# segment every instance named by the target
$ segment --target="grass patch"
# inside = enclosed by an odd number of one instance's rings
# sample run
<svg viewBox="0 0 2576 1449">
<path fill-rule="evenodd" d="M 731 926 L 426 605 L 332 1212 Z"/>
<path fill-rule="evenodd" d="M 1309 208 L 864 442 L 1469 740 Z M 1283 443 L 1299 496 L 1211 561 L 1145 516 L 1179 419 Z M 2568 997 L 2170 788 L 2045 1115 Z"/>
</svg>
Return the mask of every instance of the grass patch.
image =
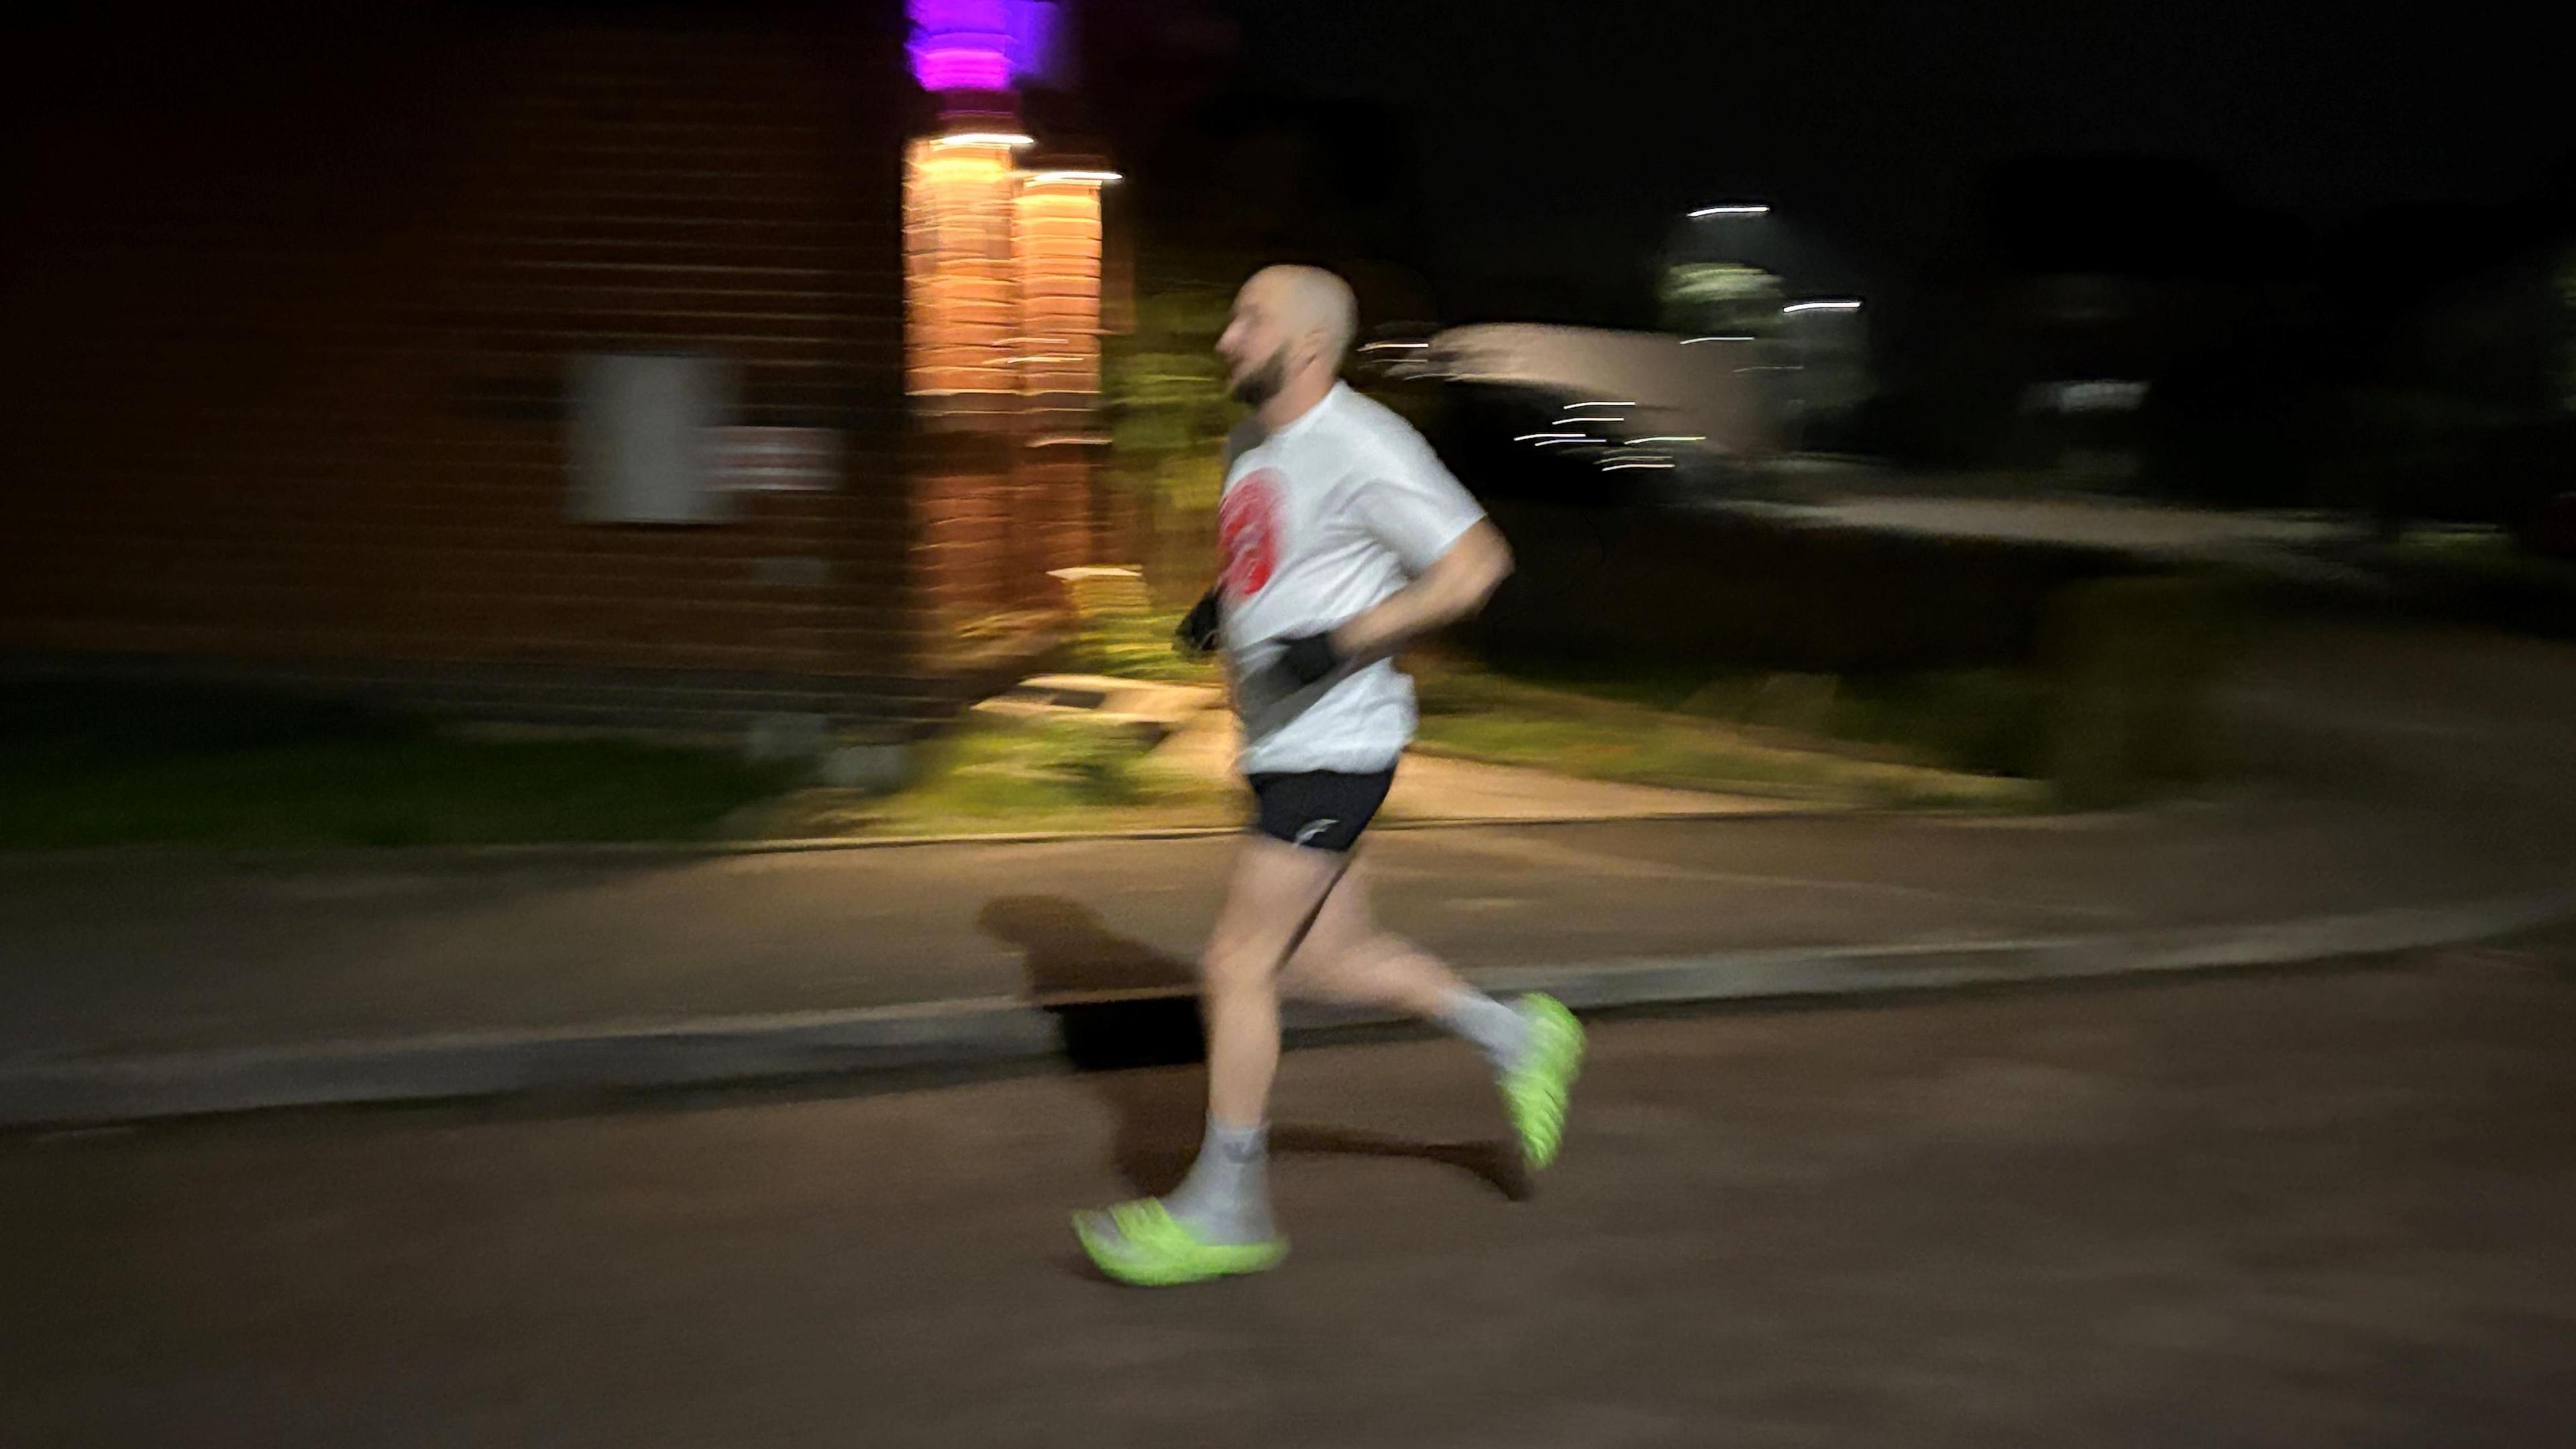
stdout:
<svg viewBox="0 0 2576 1449">
<path fill-rule="evenodd" d="M 2499 528 L 2410 528 L 2384 550 L 2383 560 L 2394 568 L 2433 579 L 2512 587 L 2576 597 L 2576 561 L 2549 557 L 2526 549 L 2509 533 Z"/>
<path fill-rule="evenodd" d="M 1142 744 L 1117 732 L 1081 723 L 994 724 L 973 722 L 923 746 L 922 773 L 901 792 L 872 798 L 851 790 L 802 790 L 742 823 L 755 834 L 777 837 L 846 837 L 1152 829 L 1240 824 L 1245 815 L 1240 790 L 1151 763 Z"/>
<path fill-rule="evenodd" d="M 2576 560 L 2531 551 L 2502 529 L 2410 527 L 2392 542 L 2360 552 L 2352 558 L 2397 586 L 2408 608 L 2422 617 L 2545 637 L 2576 638 Z"/>
<path fill-rule="evenodd" d="M 1423 710 L 1417 746 L 1425 752 L 1544 769 L 1589 778 L 1899 808 L 2030 809 L 2046 804 L 2047 731 L 2045 690 L 2028 672 L 1974 670 L 1880 678 L 1727 674 L 1691 667 L 1522 660 L 1498 667 L 1444 656 L 1410 662 Z M 951 825 L 1005 814 L 972 779 L 1016 776 L 1023 807 L 1066 828 L 1104 809 L 1128 811 L 1134 823 L 1224 823 L 1240 809 L 1230 794 L 1192 799 L 1186 781 L 1167 781 L 1147 800 L 1083 802 L 1028 777 L 1036 744 L 964 743 L 955 780 L 931 786 L 920 807 L 925 821 Z M 1084 608 L 1078 668 L 1158 682 L 1214 683 L 1212 664 L 1179 660 L 1170 645 L 1177 613 L 1139 607 L 1131 594 Z M 996 750 L 1019 755 L 1017 761 L 982 756 Z"/>
<path fill-rule="evenodd" d="M 182 690 L 157 686 L 44 685 L 14 690 L 0 711 L 0 848 L 53 848 L 145 844 L 270 848 L 691 839 L 712 836 L 725 816 L 789 786 L 792 768 L 749 765 L 730 753 L 610 740 L 481 741 L 455 737 L 424 721 L 355 706 L 231 690 Z"/>
<path fill-rule="evenodd" d="M 1970 670 L 1883 677 L 1758 675 L 1670 665 L 1521 660 L 1499 667 L 1444 657 L 1412 663 L 1424 713 L 1419 744 L 1431 752 L 1550 769 L 1591 778 L 1929 807 L 2027 805 L 2048 762 L 2045 689 L 2028 671 Z M 1140 595 L 1104 593 L 1083 608 L 1079 667 L 1098 673 L 1162 682 L 1213 683 L 1213 665 L 1176 658 L 1170 640 L 1179 613 L 1143 607 Z"/>
<path fill-rule="evenodd" d="M 1078 632 L 1073 643 L 1072 667 L 1078 671 L 1158 683 L 1216 684 L 1219 673 L 1213 659 L 1185 660 L 1174 649 L 1174 633 L 1187 608 L 1166 608 L 1153 605 L 1142 579 L 1129 571 L 1101 570 L 1102 576 L 1073 589 Z"/>
<path fill-rule="evenodd" d="M 1877 675 L 1715 672 L 1703 667 L 1512 660 L 1500 665 L 1439 664 L 1420 671 L 1425 713 L 1477 710 L 1525 711 L 1544 717 L 1588 717 L 1643 723 L 1596 706 L 1620 706 L 1732 727 L 1750 742 L 1874 758 L 1933 769 L 2031 778 L 2045 773 L 2047 687 L 2035 672 L 1988 668 Z"/>
<path fill-rule="evenodd" d="M 895 794 L 799 787 L 810 775 L 804 761 L 750 764 L 732 752 L 605 739 L 519 740 L 463 737 L 412 716 L 246 690 L 189 690 L 162 686 L 42 685 L 0 697 L 0 850 L 149 844 L 221 848 L 318 848 L 568 842 L 673 841 L 1135 829 L 1238 824 L 1244 813 L 1237 791 L 1147 762 L 1140 741 L 1076 722 L 1003 726 L 971 722 L 923 746 L 915 783 Z"/>
<path fill-rule="evenodd" d="M 2017 733 L 2041 733 L 2037 708 L 2020 698 L 2017 680 L 1967 677 L 1853 688 L 1826 676 L 1710 676 L 1706 671 L 1523 664 L 1503 669 L 1445 659 L 1414 668 L 1422 707 L 1420 746 L 1431 752 L 1547 769 L 1590 778 L 1901 808 L 2038 808 L 2049 800 L 2046 785 L 2000 770 L 1978 771 L 1962 762 L 2023 759 L 2032 750 Z"/>
</svg>

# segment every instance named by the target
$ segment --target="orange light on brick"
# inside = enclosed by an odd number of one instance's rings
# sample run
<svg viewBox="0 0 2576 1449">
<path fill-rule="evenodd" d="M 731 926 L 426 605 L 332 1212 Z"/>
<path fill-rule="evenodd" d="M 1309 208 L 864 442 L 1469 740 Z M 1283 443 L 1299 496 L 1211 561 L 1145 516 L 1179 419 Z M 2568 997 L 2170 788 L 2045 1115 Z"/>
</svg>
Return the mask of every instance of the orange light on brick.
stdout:
<svg viewBox="0 0 2576 1449">
<path fill-rule="evenodd" d="M 908 148 L 905 199 L 908 392 L 962 410 L 981 410 L 1019 390 L 1012 340 L 1022 332 L 1019 277 L 1013 247 L 1014 194 L 1019 189 L 1009 143 L 953 136 L 917 140 Z"/>
<path fill-rule="evenodd" d="M 1018 375 L 1021 393 L 1057 410 L 1087 408 L 1100 388 L 1100 314 L 1102 218 L 1099 187 L 1110 173 L 1045 171 L 1024 174 L 1015 203 L 1013 244 L 1018 263 L 1022 351 Z"/>
</svg>

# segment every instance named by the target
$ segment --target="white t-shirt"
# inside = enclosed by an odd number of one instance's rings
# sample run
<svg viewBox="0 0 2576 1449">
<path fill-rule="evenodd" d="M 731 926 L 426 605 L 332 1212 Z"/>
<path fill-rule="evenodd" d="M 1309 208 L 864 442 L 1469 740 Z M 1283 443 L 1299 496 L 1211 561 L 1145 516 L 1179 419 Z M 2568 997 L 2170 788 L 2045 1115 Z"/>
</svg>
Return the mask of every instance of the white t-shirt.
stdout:
<svg viewBox="0 0 2576 1449">
<path fill-rule="evenodd" d="M 1266 668 L 1281 652 L 1277 640 L 1334 628 L 1382 602 L 1446 553 L 1485 514 L 1413 428 L 1385 406 L 1338 383 L 1319 404 L 1267 437 L 1249 422 L 1231 439 L 1220 521 L 1225 599 L 1222 635 L 1244 731 L 1240 767 L 1247 775 L 1324 770 L 1367 773 L 1392 767 L 1412 737 L 1417 718 L 1411 681 L 1385 660 L 1285 694 Z"/>
</svg>

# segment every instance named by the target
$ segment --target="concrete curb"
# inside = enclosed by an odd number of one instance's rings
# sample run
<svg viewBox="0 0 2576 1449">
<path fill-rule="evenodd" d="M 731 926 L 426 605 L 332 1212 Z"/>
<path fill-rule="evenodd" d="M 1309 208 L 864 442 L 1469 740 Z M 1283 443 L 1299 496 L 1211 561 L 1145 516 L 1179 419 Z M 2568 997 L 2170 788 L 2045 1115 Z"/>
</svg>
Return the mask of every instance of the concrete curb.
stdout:
<svg viewBox="0 0 2576 1449">
<path fill-rule="evenodd" d="M 483 1097 L 535 1092 L 703 1086 L 921 1066 L 959 1066 L 1061 1056 L 1077 1018 L 1187 1000 L 1181 992 L 1149 990 L 1078 995 L 1033 1004 L 1014 998 L 963 999 L 848 1011 L 710 1018 L 668 1024 L 457 1034 L 106 1058 L 22 1061 L 0 1066 L 0 1128 L 72 1127 L 286 1107 Z M 1546 990 L 1579 1009 L 1888 995 L 2298 963 L 2460 944 L 2532 929 L 2576 914 L 2576 888 L 2457 904 L 2124 935 L 1742 952 L 1471 972 L 1479 984 L 1498 991 Z M 1286 1025 L 1292 1045 L 1332 1030 L 1394 1019 L 1377 1013 L 1292 1007 Z"/>
</svg>

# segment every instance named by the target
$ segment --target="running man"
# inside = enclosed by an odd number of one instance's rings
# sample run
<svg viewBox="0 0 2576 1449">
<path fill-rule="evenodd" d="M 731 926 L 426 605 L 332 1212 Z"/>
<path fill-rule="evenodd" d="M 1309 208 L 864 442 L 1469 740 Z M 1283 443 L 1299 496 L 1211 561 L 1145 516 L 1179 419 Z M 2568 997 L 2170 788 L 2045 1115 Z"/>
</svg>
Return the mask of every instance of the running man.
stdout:
<svg viewBox="0 0 2576 1449">
<path fill-rule="evenodd" d="M 1412 686 L 1391 659 L 1409 641 L 1475 613 L 1512 568 L 1507 544 L 1422 438 L 1396 414 L 1337 381 L 1355 326 L 1355 298 L 1339 276 L 1306 267 L 1268 267 L 1243 285 L 1218 346 L 1235 398 L 1254 410 L 1230 440 L 1220 522 L 1223 576 L 1180 629 L 1184 648 L 1222 647 L 1244 740 L 1240 760 L 1258 805 L 1200 967 L 1210 1075 L 1205 1139 L 1190 1174 L 1173 1194 L 1076 1215 L 1076 1231 L 1093 1260 L 1115 1279 L 1158 1287 L 1264 1270 L 1279 1263 L 1288 1245 L 1273 1223 L 1265 1172 L 1268 1103 L 1280 1053 L 1280 993 L 1401 1010 L 1435 1022 L 1478 1047 L 1492 1065 L 1527 1164 L 1542 1168 L 1555 1156 L 1584 1038 L 1562 1004 L 1534 993 L 1507 1005 L 1468 986 L 1445 964 L 1375 924 L 1354 846 L 1385 798 L 1416 721 Z"/>
</svg>

